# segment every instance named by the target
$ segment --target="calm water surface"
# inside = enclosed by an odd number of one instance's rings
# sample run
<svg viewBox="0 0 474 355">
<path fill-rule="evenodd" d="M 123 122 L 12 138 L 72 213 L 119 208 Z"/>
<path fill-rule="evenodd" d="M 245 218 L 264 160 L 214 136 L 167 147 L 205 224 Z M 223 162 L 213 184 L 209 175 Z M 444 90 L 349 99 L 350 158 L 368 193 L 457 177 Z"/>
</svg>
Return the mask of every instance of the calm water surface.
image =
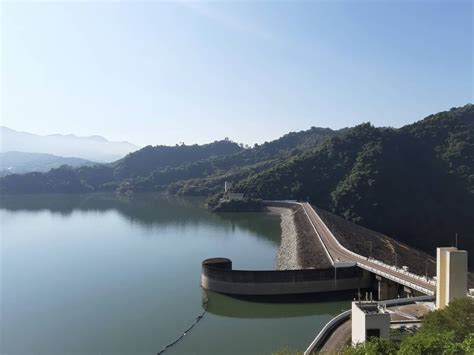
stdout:
<svg viewBox="0 0 474 355">
<path fill-rule="evenodd" d="M 202 200 L 180 199 L 156 196 L 137 196 L 127 199 L 109 195 L 43 195 L 39 196 L 3 196 L 0 205 L 1 231 L 0 242 L 0 354 L 155 354 L 187 328 L 202 311 L 203 294 L 200 285 L 201 260 L 209 257 L 224 256 L 232 259 L 235 268 L 260 269 L 273 269 L 280 238 L 279 216 L 257 213 L 215 215 L 205 210 Z M 327 320 L 349 306 L 349 302 L 281 304 L 269 304 L 243 301 L 217 294 L 209 294 L 209 311 L 198 325 L 178 344 L 165 353 L 170 354 L 268 354 L 282 348 L 304 349 Z"/>
</svg>

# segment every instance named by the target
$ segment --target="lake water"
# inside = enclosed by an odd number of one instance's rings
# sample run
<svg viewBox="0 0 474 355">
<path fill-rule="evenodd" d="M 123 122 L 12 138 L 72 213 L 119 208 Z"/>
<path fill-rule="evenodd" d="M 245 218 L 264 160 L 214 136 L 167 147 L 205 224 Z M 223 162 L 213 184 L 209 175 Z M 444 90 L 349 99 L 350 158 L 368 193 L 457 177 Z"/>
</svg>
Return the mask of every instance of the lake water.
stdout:
<svg viewBox="0 0 474 355">
<path fill-rule="evenodd" d="M 88 195 L 3 196 L 0 205 L 1 230 L 0 245 L 0 354 L 155 354 L 181 334 L 202 311 L 203 292 L 200 287 L 201 261 L 206 258 L 220 256 L 232 258 L 235 268 L 258 269 L 273 269 L 280 238 L 280 216 L 261 213 L 213 214 L 204 209 L 202 200 L 139 195 L 132 198 L 120 198 L 113 195 Z M 209 311 L 193 330 L 164 354 L 268 354 L 285 347 L 304 350 L 324 324 L 335 314 L 349 307 L 349 302 L 303 303 L 287 304 L 247 302 L 218 294 L 209 294 Z"/>
</svg>

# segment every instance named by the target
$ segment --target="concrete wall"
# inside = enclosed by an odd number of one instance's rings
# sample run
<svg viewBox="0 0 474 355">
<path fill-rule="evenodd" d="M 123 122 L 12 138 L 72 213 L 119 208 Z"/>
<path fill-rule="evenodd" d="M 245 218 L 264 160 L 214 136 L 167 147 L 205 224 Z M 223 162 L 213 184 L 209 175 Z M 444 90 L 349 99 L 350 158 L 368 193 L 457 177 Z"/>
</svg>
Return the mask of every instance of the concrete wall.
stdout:
<svg viewBox="0 0 474 355">
<path fill-rule="evenodd" d="M 447 306 L 449 302 L 457 298 L 465 297 L 467 293 L 467 252 L 453 247 L 448 247 L 446 248 L 437 248 L 437 281 L 436 304 L 436 309 L 442 309 Z"/>
<path fill-rule="evenodd" d="M 356 306 L 355 302 L 352 302 L 351 315 L 351 328 L 352 344 L 356 344 L 358 343 L 365 342 L 365 333 L 366 335 L 365 326 L 365 314 L 360 308 Z"/>
<path fill-rule="evenodd" d="M 385 300 L 392 299 L 396 298 L 399 294 L 399 284 L 395 282 L 382 277 L 378 275 L 374 275 L 377 282 L 377 292 L 378 300 Z"/>
<path fill-rule="evenodd" d="M 368 272 L 356 267 L 352 267 L 338 268 L 335 275 L 335 268 L 316 269 L 269 271 L 254 271 L 232 270 L 232 264 L 231 260 L 224 258 L 205 259 L 202 264 L 201 283 L 202 287 L 209 290 L 226 294 L 241 295 L 276 295 L 293 294 L 316 293 L 363 289 L 370 288 L 372 284 L 372 278 Z"/>
<path fill-rule="evenodd" d="M 448 248 L 437 248 L 437 274 L 436 297 L 436 309 L 444 308 L 446 304 L 446 298 L 447 276 L 447 252 L 453 250 L 457 250 L 453 246 Z"/>
<path fill-rule="evenodd" d="M 459 298 L 466 297 L 467 293 L 467 272 L 468 256 L 467 251 L 458 250 L 456 251 L 452 251 L 447 254 L 447 265 L 449 265 L 449 269 L 447 273 L 447 277 L 446 300 L 448 303 L 453 300 Z"/>
</svg>

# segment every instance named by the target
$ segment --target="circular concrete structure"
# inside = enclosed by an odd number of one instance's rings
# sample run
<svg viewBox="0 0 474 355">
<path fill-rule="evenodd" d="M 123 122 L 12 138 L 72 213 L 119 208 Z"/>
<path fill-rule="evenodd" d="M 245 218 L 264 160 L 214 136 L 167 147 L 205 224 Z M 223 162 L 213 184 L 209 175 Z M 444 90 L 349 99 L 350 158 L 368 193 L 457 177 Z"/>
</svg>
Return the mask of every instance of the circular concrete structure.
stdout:
<svg viewBox="0 0 474 355">
<path fill-rule="evenodd" d="M 372 280 L 369 273 L 355 266 L 351 266 L 338 268 L 336 273 L 335 268 L 290 270 L 232 270 L 232 260 L 225 258 L 212 258 L 202 261 L 201 284 L 204 289 L 226 294 L 237 295 L 273 295 L 317 293 L 353 290 L 371 288 Z"/>
</svg>

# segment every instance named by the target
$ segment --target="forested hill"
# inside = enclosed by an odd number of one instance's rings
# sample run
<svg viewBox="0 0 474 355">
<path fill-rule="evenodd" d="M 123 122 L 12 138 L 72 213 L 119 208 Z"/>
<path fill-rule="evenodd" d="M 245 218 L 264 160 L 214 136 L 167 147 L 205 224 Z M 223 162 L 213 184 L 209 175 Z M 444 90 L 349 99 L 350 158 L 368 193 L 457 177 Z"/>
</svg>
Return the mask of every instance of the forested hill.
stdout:
<svg viewBox="0 0 474 355">
<path fill-rule="evenodd" d="M 192 145 L 188 146 L 183 144 L 174 146 L 148 146 L 135 152 L 129 154 L 125 157 L 111 164 L 114 169 L 114 177 L 120 179 L 147 176 L 157 169 L 168 167 L 174 167 L 212 157 L 218 157 L 231 155 L 243 150 L 243 147 L 227 139 L 203 145 Z"/>
<path fill-rule="evenodd" d="M 73 169 L 69 166 L 65 165 L 45 173 L 32 173 L 20 175 L 12 174 L 0 180 L 0 192 L 9 194 L 57 192 L 64 193 L 78 193 L 100 191 L 112 191 L 118 189 L 122 183 L 136 180 L 140 181 L 154 171 L 165 168 L 167 169 L 199 160 L 231 155 L 244 150 L 242 146 L 226 139 L 203 145 L 148 146 L 136 151 L 113 163 Z"/>
<path fill-rule="evenodd" d="M 222 190 L 223 179 L 227 178 L 235 183 L 244 171 L 260 171 L 277 159 L 282 159 L 298 153 L 308 148 L 316 146 L 330 136 L 336 134 L 333 130 L 314 127 L 305 131 L 289 133 L 276 140 L 249 148 L 226 139 L 203 145 L 148 146 L 130 154 L 114 163 L 76 169 L 65 166 L 43 174 L 35 173 L 20 175 L 12 175 L 4 179 L 0 179 L 0 192 L 9 194 L 50 192 L 75 193 L 101 191 L 124 191 L 124 185 L 126 191 L 171 191 L 175 192 L 207 195 Z M 201 179 L 198 183 L 190 179 Z"/>
<path fill-rule="evenodd" d="M 349 220 L 395 237 L 432 253 L 435 246 L 453 244 L 455 233 L 459 235 L 459 246 L 474 252 L 474 106 L 467 106 L 430 116 L 419 122 L 399 129 L 375 128 L 369 124 L 363 124 L 349 130 L 340 136 L 330 138 L 318 147 L 281 162 L 262 172 L 240 182 L 235 188 L 252 196 L 276 199 L 310 199 L 316 206 L 333 212 Z M 472 264 L 474 255 L 471 251 L 470 258 Z"/>
<path fill-rule="evenodd" d="M 309 199 L 317 206 L 335 213 L 347 219 L 384 233 L 432 253 L 435 245 L 451 245 L 457 231 L 461 247 L 474 251 L 474 145 L 474 105 L 468 105 L 429 116 L 418 122 L 398 129 L 374 127 L 368 123 L 337 131 L 313 127 L 306 131 L 290 133 L 276 140 L 249 148 L 227 140 L 200 146 L 146 147 L 114 163 L 75 169 L 64 167 L 49 172 L 10 176 L 0 179 L 0 188 L 3 193 L 74 192 L 109 191 L 129 192 L 138 191 L 166 191 L 179 194 L 209 195 L 222 191 L 224 181 L 234 182 L 234 189 L 255 197 L 271 199 Z"/>
</svg>

